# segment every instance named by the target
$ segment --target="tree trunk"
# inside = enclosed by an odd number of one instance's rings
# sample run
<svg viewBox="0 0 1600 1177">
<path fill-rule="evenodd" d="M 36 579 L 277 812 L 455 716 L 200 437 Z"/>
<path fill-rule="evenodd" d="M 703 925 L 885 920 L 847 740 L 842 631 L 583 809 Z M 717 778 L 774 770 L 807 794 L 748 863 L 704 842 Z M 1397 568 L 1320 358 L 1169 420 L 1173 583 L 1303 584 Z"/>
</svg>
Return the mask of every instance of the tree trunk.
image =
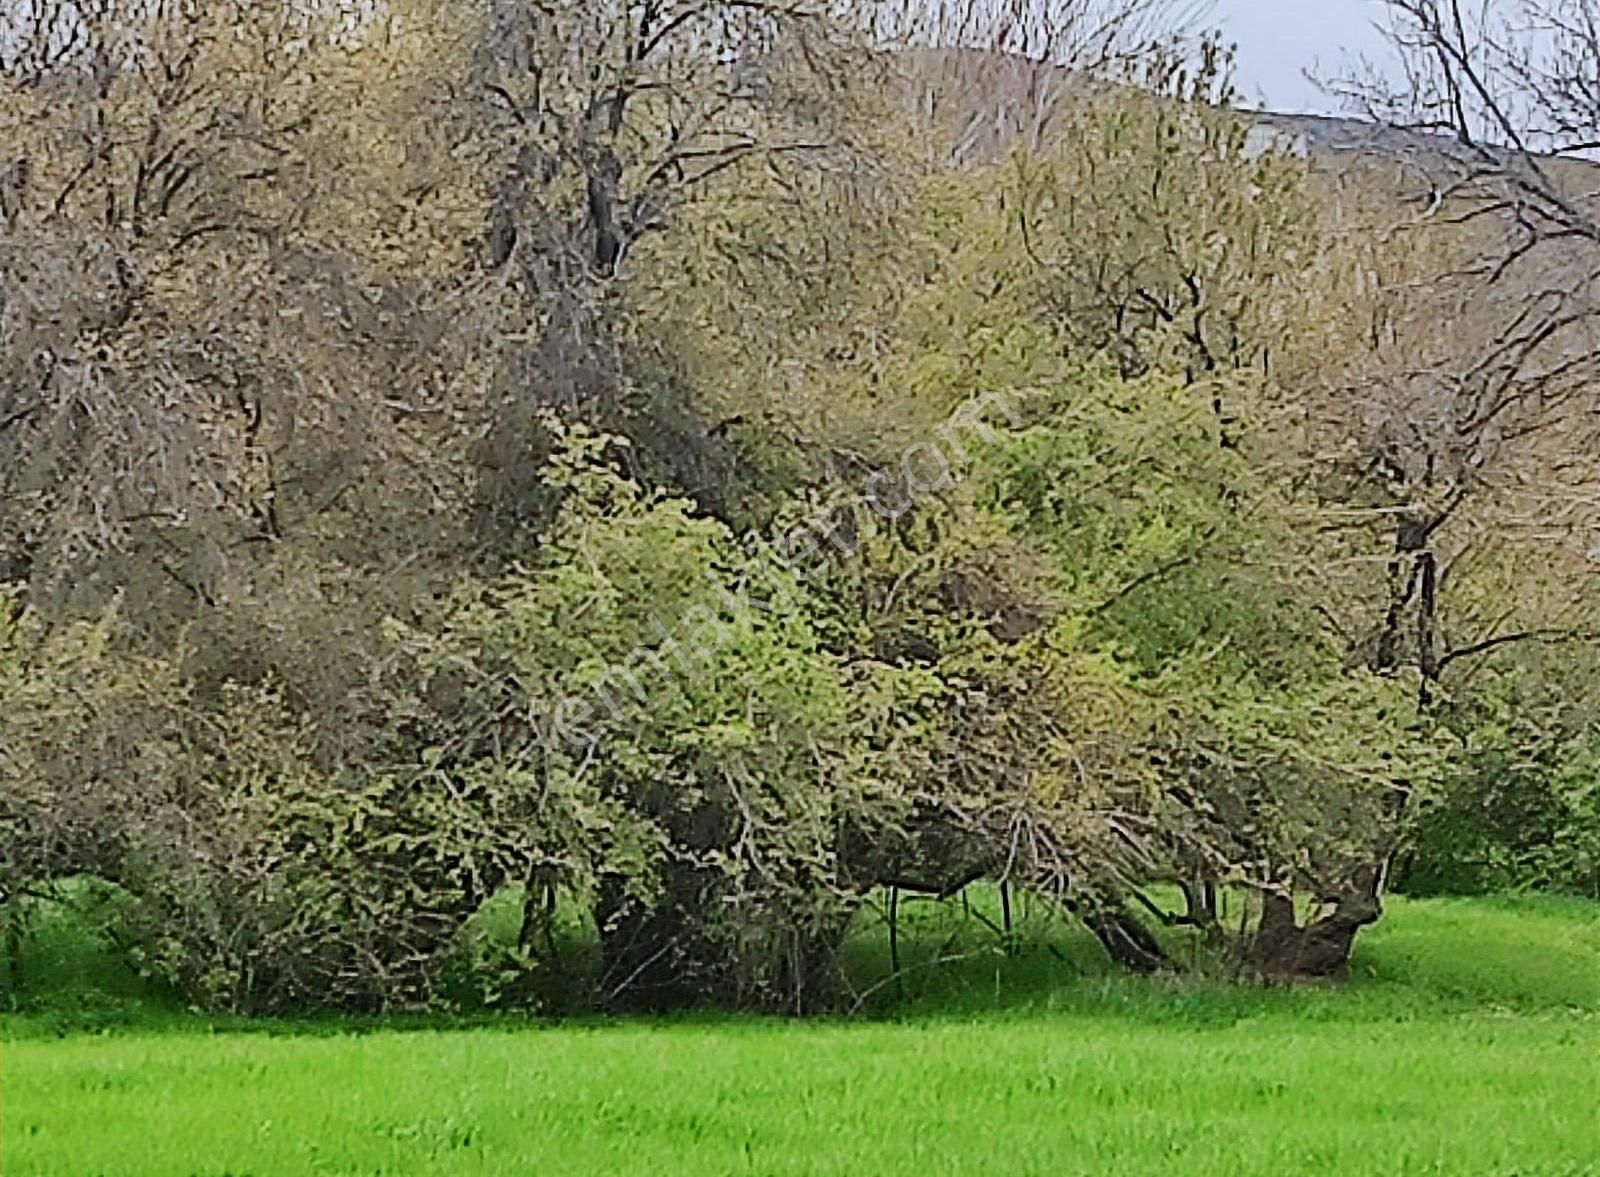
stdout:
<svg viewBox="0 0 1600 1177">
<path fill-rule="evenodd" d="M 661 901 L 647 909 L 626 898 L 619 883 L 603 885 L 596 913 L 600 944 L 600 979 L 596 1002 L 602 1007 L 640 1012 L 661 1013 L 685 1009 L 706 997 L 695 981 L 696 958 L 706 955 L 695 950 L 692 920 L 695 908 L 689 897 L 693 884 L 692 872 L 680 868 L 669 872 Z"/>
<path fill-rule="evenodd" d="M 519 953 L 526 956 L 533 951 L 535 938 L 542 938 L 547 952 L 552 959 L 558 955 L 554 934 L 555 918 L 558 894 L 554 871 L 536 868 L 529 872 L 526 880 L 517 943 Z"/>
<path fill-rule="evenodd" d="M 1169 966 L 1170 959 L 1154 935 L 1136 916 L 1119 906 L 1085 906 L 1080 914 L 1084 923 L 1100 942 L 1115 964 L 1132 971 L 1146 974 L 1159 971 Z"/>
<path fill-rule="evenodd" d="M 1247 957 L 1250 966 L 1265 979 L 1283 981 L 1310 980 L 1346 980 L 1354 941 L 1361 929 L 1377 921 L 1382 912 L 1381 891 L 1384 872 L 1381 865 L 1368 868 L 1333 902 L 1331 909 L 1305 925 L 1298 923 L 1292 900 L 1285 896 L 1269 896 Z"/>
<path fill-rule="evenodd" d="M 25 936 L 24 919 L 14 900 L 0 907 L 0 921 L 4 926 L 6 973 L 7 986 L 14 998 L 20 998 L 26 981 L 24 961 Z"/>
<path fill-rule="evenodd" d="M 1223 939 L 1218 891 L 1215 882 L 1203 881 L 1181 884 L 1186 906 L 1186 923 L 1199 930 L 1208 946 L 1217 946 Z"/>
</svg>

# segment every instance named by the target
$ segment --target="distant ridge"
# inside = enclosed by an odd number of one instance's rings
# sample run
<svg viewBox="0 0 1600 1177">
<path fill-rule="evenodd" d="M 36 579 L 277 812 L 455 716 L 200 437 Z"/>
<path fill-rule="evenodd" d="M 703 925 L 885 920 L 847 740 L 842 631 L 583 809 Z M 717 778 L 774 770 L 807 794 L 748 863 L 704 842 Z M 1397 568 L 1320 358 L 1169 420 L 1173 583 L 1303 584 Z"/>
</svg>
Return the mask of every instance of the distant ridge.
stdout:
<svg viewBox="0 0 1600 1177">
<path fill-rule="evenodd" d="M 1116 84 L 1091 80 L 1061 66 L 1008 53 L 971 49 L 923 49 L 906 52 L 909 103 L 917 114 L 937 120 L 955 131 L 955 149 L 958 159 L 990 158 L 1019 144 L 1039 146 L 1051 139 L 1060 109 L 1070 100 Z M 1238 116 L 1254 124 L 1253 140 L 1261 150 L 1276 147 L 1309 159 L 1364 153 L 1399 156 L 1449 147 L 1448 139 L 1346 116 L 1285 113 L 1237 108 Z"/>
<path fill-rule="evenodd" d="M 1262 139 L 1274 139 L 1277 145 L 1301 156 L 1317 156 L 1346 153 L 1407 154 L 1422 148 L 1438 149 L 1449 144 L 1438 137 L 1353 117 L 1309 114 L 1288 114 L 1264 110 L 1239 110 L 1240 116 L 1253 122 Z"/>
</svg>

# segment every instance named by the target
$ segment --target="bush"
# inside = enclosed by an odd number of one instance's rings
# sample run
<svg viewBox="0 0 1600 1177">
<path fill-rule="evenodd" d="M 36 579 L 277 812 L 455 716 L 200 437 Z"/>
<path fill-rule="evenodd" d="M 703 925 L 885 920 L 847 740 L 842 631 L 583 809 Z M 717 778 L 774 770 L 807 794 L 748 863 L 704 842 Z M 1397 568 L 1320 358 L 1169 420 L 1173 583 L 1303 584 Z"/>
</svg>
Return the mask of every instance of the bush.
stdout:
<svg viewBox="0 0 1600 1177">
<path fill-rule="evenodd" d="M 1515 889 L 1600 896 L 1600 727 L 1596 724 L 1597 681 L 1593 655 L 1583 648 L 1564 644 L 1551 647 L 1527 645 L 1486 676 L 1470 700 L 1455 707 L 1447 717 L 1461 741 L 1438 795 L 1420 813 L 1409 849 L 1398 864 L 1395 886 L 1411 894 L 1482 894 Z"/>
<path fill-rule="evenodd" d="M 1479 895 L 1514 890 L 1532 890 L 1600 897 L 1600 765 L 1595 764 L 1595 748 L 1548 748 L 1545 761 L 1513 760 L 1502 749 L 1478 751 L 1461 774 L 1444 784 L 1441 797 L 1420 812 L 1408 852 L 1400 859 L 1394 882 L 1397 889 L 1412 895 Z"/>
</svg>

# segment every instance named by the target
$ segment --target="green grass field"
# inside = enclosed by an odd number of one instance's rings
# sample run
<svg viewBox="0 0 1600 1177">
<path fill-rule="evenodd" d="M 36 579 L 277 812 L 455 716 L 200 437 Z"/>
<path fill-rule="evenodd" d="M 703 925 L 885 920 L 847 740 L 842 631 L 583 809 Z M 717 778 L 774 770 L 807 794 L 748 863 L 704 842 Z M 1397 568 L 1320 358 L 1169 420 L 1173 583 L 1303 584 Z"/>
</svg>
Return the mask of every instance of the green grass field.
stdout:
<svg viewBox="0 0 1600 1177">
<path fill-rule="evenodd" d="M 1363 940 L 1355 978 L 1345 990 L 1244 990 L 1215 983 L 1129 980 L 1111 975 L 1083 940 L 1035 915 L 1011 956 L 992 950 L 986 929 L 955 906 L 913 905 L 906 918 L 905 996 L 886 985 L 870 993 L 857 1017 L 813 1022 L 718 1018 L 549 1025 L 503 1019 L 446 1025 L 209 1023 L 126 993 L 86 1005 L 50 1001 L 4 1021 L 0 1171 L 10 1177 L 346 1174 L 1190 1174 L 1600 1174 L 1600 906 L 1551 900 L 1403 901 Z M 65 987 L 122 984 L 61 944 L 45 945 L 39 967 Z M 866 925 L 852 947 L 851 966 L 864 993 L 884 978 L 881 928 Z"/>
</svg>

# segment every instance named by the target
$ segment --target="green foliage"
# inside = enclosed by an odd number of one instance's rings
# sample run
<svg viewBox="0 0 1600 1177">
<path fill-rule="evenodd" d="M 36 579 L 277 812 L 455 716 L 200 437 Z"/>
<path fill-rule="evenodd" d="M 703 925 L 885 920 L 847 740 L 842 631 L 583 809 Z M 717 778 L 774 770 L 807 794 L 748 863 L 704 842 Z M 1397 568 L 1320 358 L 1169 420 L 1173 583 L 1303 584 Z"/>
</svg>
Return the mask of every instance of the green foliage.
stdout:
<svg viewBox="0 0 1600 1177">
<path fill-rule="evenodd" d="M 1128 71 L 1140 85 L 1054 95 L 1026 149 L 950 170 L 870 88 L 853 17 L 701 6 L 645 37 L 570 3 L 519 29 L 467 7 L 397 12 L 385 38 L 347 44 L 320 23 L 290 50 L 276 9 L 231 42 L 164 8 L 137 28 L 166 67 L 116 77 L 115 100 L 0 86 L 4 125 L 46 131 L 28 174 L 65 186 L 53 202 L 34 184 L 0 232 L 0 466 L 0 571 L 31 583 L 0 603 L 0 898 L 15 929 L 64 877 L 96 876 L 125 897 L 116 944 L 136 973 L 206 1010 L 729 1005 L 806 1011 L 842 1000 L 851 923 L 882 888 L 941 896 L 977 879 L 1003 880 L 1086 928 L 1124 965 L 1175 969 L 1194 940 L 1241 967 L 1273 932 L 1289 976 L 1321 933 L 1319 976 L 1345 971 L 1355 931 L 1377 917 L 1385 865 L 1424 812 L 1411 878 L 1420 886 L 1595 886 L 1595 734 L 1582 660 L 1568 651 L 1515 686 L 1472 679 L 1461 633 L 1537 587 L 1555 624 L 1585 565 L 1438 560 L 1426 594 L 1405 585 L 1390 508 L 1452 495 L 1374 483 L 1366 403 L 1274 384 L 1276 368 L 1359 370 L 1356 319 L 1387 314 L 1366 286 L 1379 260 L 1409 275 L 1424 256 L 1340 247 L 1325 230 L 1340 210 L 1301 162 L 1258 147 L 1225 100 L 1228 56 L 1216 42 L 1154 50 Z M 145 189 L 182 151 L 162 137 L 238 78 L 295 116 L 257 142 L 200 118 L 191 147 L 209 162 L 157 202 Z M 1191 931 L 1172 943 L 1135 916 L 1152 887 L 1182 890 Z M 133 147 L 81 158 L 79 122 Z M 763 63 L 761 86 L 717 82 L 747 52 Z M 1253 897 L 1241 920 L 1222 925 L 1217 891 Z M 592 953 L 563 956 L 560 931 L 593 928 Z"/>
<path fill-rule="evenodd" d="M 1282 506 L 1239 449 L 1224 443 L 1224 432 L 1210 403 L 1216 391 L 1158 375 L 1127 382 L 1094 368 L 1062 383 L 1055 395 L 1060 406 L 1002 453 L 991 494 L 994 508 L 1015 518 L 1024 535 L 1059 565 L 1068 609 L 1080 612 L 1143 674 L 1155 674 L 1202 648 L 1227 671 L 1286 681 L 1327 651 L 1308 608 L 1293 592 L 1292 531 Z M 1233 403 L 1252 389 L 1239 383 Z"/>
<path fill-rule="evenodd" d="M 1238 446 L 1224 444 L 1208 389 L 1156 375 L 1132 381 L 1092 373 L 1057 392 L 1058 407 L 1000 453 L 989 503 L 1057 564 L 1064 612 L 1079 648 L 1101 652 L 1131 701 L 1117 719 L 1145 767 L 1146 799 L 1132 811 L 1161 833 L 1142 842 L 1141 861 L 1126 874 L 1225 880 L 1325 897 L 1337 894 L 1362 867 L 1385 856 L 1396 842 L 1395 812 L 1428 792 L 1442 758 L 1415 704 L 1414 686 L 1348 668 L 1323 630 L 1298 568 L 1294 518 Z M 1248 383 L 1234 381 L 1231 401 L 1248 411 Z"/>
<path fill-rule="evenodd" d="M 455 806 L 476 811 L 482 833 L 509 865 L 507 877 L 560 889 L 600 908 L 602 933 L 614 937 L 657 912 L 679 921 L 668 962 L 686 982 L 702 971 L 734 1001 L 783 992 L 798 946 L 847 919 L 851 894 L 838 878 L 837 831 L 848 788 L 852 812 L 870 805 L 870 792 L 854 785 L 849 705 L 838 661 L 819 646 L 798 580 L 758 549 L 744 546 L 721 522 L 693 516 L 683 500 L 652 499 L 609 472 L 602 458 L 607 442 L 576 431 L 553 465 L 549 481 L 567 495 L 561 512 L 527 568 L 463 594 L 439 638 L 417 638 L 430 691 L 447 700 L 440 713 L 441 743 L 424 754 Z M 619 993 L 631 985 L 632 957 L 602 979 Z"/>
<path fill-rule="evenodd" d="M 1552 659 L 1549 651 L 1524 651 L 1508 664 L 1482 677 L 1480 686 L 1452 718 L 1462 737 L 1452 756 L 1446 784 L 1418 817 L 1416 832 L 1397 872 L 1396 884 L 1411 894 L 1485 894 L 1520 888 L 1600 896 L 1600 735 L 1594 729 L 1591 654 L 1571 649 Z"/>
<path fill-rule="evenodd" d="M 1208 100 L 1202 93 L 1171 99 L 1135 93 L 1077 108 L 1057 142 L 1036 158 L 1019 157 L 1011 189 L 1028 258 L 1034 263 L 1033 281 L 1074 352 L 1083 357 L 1109 356 L 1126 375 L 1154 369 L 1200 379 L 1235 370 L 1258 370 L 1282 330 L 1282 317 L 1299 271 L 1314 253 L 1303 163 L 1273 151 L 1252 149 L 1247 121 Z"/>
</svg>

